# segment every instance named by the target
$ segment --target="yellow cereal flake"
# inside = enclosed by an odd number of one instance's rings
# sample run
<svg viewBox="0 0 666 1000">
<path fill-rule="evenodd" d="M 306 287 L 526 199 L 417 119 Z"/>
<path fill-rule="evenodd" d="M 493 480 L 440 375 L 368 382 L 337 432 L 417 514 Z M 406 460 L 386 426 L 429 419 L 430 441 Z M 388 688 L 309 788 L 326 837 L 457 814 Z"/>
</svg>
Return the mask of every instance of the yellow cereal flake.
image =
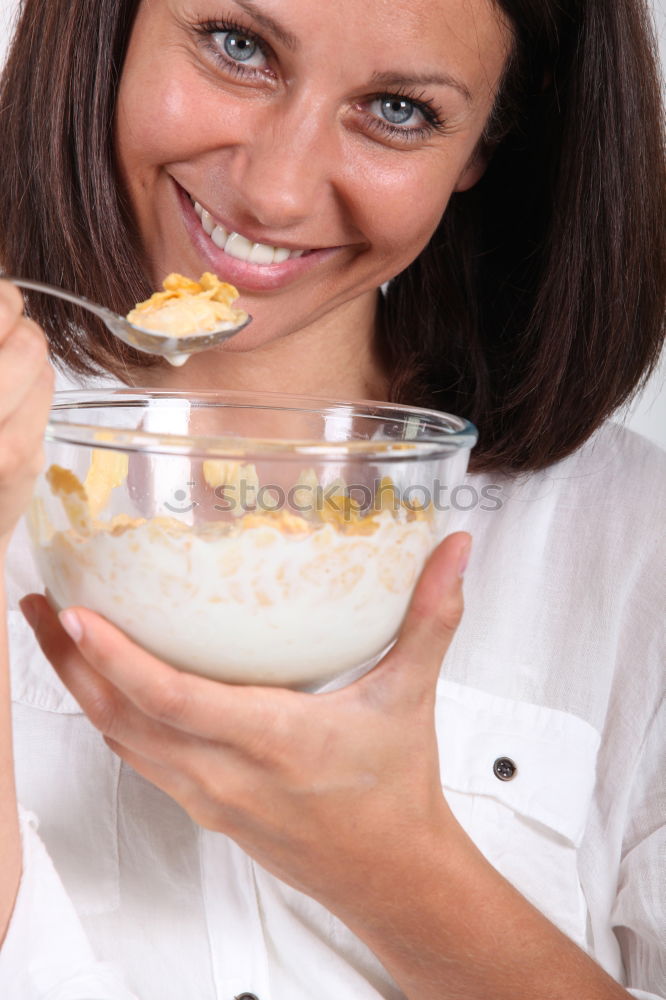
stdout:
<svg viewBox="0 0 666 1000">
<path fill-rule="evenodd" d="M 242 519 L 239 525 L 242 530 L 250 530 L 270 526 L 276 528 L 284 534 L 307 534 L 313 530 L 313 526 L 303 518 L 285 510 L 271 511 L 247 513 Z"/>
<path fill-rule="evenodd" d="M 299 514 L 309 520 L 317 519 L 316 504 L 321 488 L 317 474 L 314 469 L 305 469 L 300 474 L 293 488 L 292 494 L 294 507 L 298 510 Z"/>
<path fill-rule="evenodd" d="M 345 527 L 345 533 L 349 535 L 364 536 L 368 536 L 373 534 L 378 530 L 379 526 L 374 514 L 355 520 Z"/>
<path fill-rule="evenodd" d="M 225 486 L 229 484 L 237 478 L 240 466 L 240 462 L 217 460 L 205 460 L 203 463 L 203 471 L 205 482 L 213 489 Z"/>
<path fill-rule="evenodd" d="M 106 505 L 109 499 L 111 492 L 125 481 L 128 474 L 129 456 L 125 453 L 101 449 L 93 449 L 91 463 L 85 480 L 84 487 L 89 503 L 90 513 L 93 518 L 97 517 Z"/>
<path fill-rule="evenodd" d="M 360 504 L 351 497 L 341 492 L 331 494 L 329 490 L 322 494 L 323 504 L 318 514 L 323 522 L 341 526 L 354 520 L 361 520 Z"/>
<path fill-rule="evenodd" d="M 400 497 L 391 477 L 383 477 L 380 483 L 379 491 L 377 499 L 377 506 L 380 511 L 388 510 L 390 512 L 396 514 L 400 507 Z"/>
<path fill-rule="evenodd" d="M 152 533 L 158 533 L 165 532 L 168 534 L 176 535 L 189 534 L 192 528 L 189 525 L 170 516 L 158 515 L 149 520 L 149 527 Z"/>
<path fill-rule="evenodd" d="M 244 512 L 244 506 L 254 506 L 259 490 L 259 478 L 255 464 L 244 464 L 239 462 L 215 460 L 207 460 L 202 463 L 205 482 L 213 489 L 224 488 L 226 501 L 230 504 L 231 513 L 235 516 L 241 516 Z"/>
<path fill-rule="evenodd" d="M 46 471 L 46 479 L 54 495 L 60 498 L 72 528 L 84 535 L 90 534 L 92 530 L 92 522 L 90 516 L 87 494 L 84 487 L 74 473 L 69 470 L 54 464 Z"/>
<path fill-rule="evenodd" d="M 153 300 L 168 299 L 168 292 L 174 296 L 180 296 L 190 294 L 194 295 L 200 293 L 203 289 L 202 283 L 198 282 L 176 273 L 170 273 L 163 282 L 163 287 L 166 293 L 155 293 L 152 297 Z"/>
<path fill-rule="evenodd" d="M 146 518 L 134 518 L 126 514 L 118 514 L 111 518 L 110 522 L 96 522 L 95 526 L 97 530 L 101 530 L 106 531 L 115 537 L 123 534 L 128 531 L 139 527 L 146 522 Z"/>
<path fill-rule="evenodd" d="M 423 505 L 413 504 L 409 502 L 403 502 L 402 507 L 407 513 L 407 521 L 427 521 L 432 519 L 434 515 L 434 506 L 432 501 L 427 505 Z"/>
<path fill-rule="evenodd" d="M 234 286 L 220 281 L 213 273 L 205 272 L 197 282 L 176 273 L 169 274 L 163 283 L 164 291 L 155 293 L 147 300 L 138 304 L 127 316 L 129 322 L 143 329 L 162 333 L 174 337 L 185 337 L 193 334 L 211 332 L 226 323 L 239 325 L 248 317 L 245 312 L 231 307 L 240 294 Z"/>
</svg>

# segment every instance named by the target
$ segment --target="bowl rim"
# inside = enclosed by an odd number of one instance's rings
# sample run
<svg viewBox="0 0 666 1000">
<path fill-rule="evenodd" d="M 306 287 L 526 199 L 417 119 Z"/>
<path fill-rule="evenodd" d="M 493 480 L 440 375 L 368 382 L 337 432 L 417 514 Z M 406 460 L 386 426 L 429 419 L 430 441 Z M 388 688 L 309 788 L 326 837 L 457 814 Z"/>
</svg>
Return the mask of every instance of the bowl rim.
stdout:
<svg viewBox="0 0 666 1000">
<path fill-rule="evenodd" d="M 301 459 L 306 456 L 323 461 L 373 461 L 407 462 L 446 457 L 473 448 L 478 439 L 478 430 L 470 421 L 442 411 L 365 399 L 353 400 L 262 391 L 220 390 L 185 391 L 127 387 L 58 390 L 54 394 L 45 439 L 52 443 L 64 443 L 114 451 L 124 451 L 233 460 L 270 458 Z M 187 435 L 103 426 L 56 419 L 59 412 L 79 408 L 83 411 L 97 407 L 144 406 L 152 399 L 181 401 L 202 406 L 216 405 L 294 411 L 329 413 L 344 409 L 372 418 L 385 419 L 391 416 L 403 424 L 406 436 L 398 439 L 333 441 L 310 439 L 277 439 Z M 429 423 L 428 433 L 417 440 L 410 436 L 424 419 Z"/>
</svg>

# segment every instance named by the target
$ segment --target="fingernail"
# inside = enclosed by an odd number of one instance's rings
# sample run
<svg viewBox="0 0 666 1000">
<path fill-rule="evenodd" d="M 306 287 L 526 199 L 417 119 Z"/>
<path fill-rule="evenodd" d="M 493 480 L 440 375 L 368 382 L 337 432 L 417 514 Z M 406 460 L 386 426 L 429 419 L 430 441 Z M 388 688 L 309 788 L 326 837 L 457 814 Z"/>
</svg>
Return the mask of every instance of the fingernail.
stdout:
<svg viewBox="0 0 666 1000">
<path fill-rule="evenodd" d="M 472 544 L 471 540 L 464 544 L 459 553 L 459 561 L 458 574 L 461 579 L 463 577 L 468 566 L 471 552 Z"/>
<path fill-rule="evenodd" d="M 83 633 L 83 628 L 79 617 L 71 610 L 66 610 L 59 613 L 59 619 L 62 626 L 73 641 L 77 643 L 81 640 Z"/>
</svg>

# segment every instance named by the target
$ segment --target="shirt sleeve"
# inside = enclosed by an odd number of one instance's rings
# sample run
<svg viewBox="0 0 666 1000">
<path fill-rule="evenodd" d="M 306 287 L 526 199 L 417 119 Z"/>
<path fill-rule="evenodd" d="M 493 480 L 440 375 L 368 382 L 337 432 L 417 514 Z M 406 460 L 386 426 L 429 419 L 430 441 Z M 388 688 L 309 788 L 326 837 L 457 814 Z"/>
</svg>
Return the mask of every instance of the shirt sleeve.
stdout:
<svg viewBox="0 0 666 1000">
<path fill-rule="evenodd" d="M 23 872 L 11 921 L 0 954 L 0 996 L 5 1000 L 140 1000 L 123 983 L 122 978 L 112 966 L 96 960 L 72 903 L 37 832 L 37 821 L 33 814 L 19 809 L 23 858 Z"/>
<path fill-rule="evenodd" d="M 631 818 L 624 845 L 616 901 L 613 913 L 613 924 L 622 952 L 627 990 L 638 1000 L 666 1000 L 666 767 L 666 701 L 662 700 L 649 728 L 639 755 L 629 814 Z"/>
</svg>

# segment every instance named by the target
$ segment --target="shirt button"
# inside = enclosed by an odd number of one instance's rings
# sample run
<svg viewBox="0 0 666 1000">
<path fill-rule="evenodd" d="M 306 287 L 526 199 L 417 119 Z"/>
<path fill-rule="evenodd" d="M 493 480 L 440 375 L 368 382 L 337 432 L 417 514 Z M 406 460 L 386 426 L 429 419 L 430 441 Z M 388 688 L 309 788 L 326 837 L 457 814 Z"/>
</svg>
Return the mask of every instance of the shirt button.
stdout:
<svg viewBox="0 0 666 1000">
<path fill-rule="evenodd" d="M 509 781 L 513 779 L 517 771 L 517 766 L 509 757 L 498 757 L 493 764 L 493 771 L 496 777 L 502 781 Z"/>
</svg>

